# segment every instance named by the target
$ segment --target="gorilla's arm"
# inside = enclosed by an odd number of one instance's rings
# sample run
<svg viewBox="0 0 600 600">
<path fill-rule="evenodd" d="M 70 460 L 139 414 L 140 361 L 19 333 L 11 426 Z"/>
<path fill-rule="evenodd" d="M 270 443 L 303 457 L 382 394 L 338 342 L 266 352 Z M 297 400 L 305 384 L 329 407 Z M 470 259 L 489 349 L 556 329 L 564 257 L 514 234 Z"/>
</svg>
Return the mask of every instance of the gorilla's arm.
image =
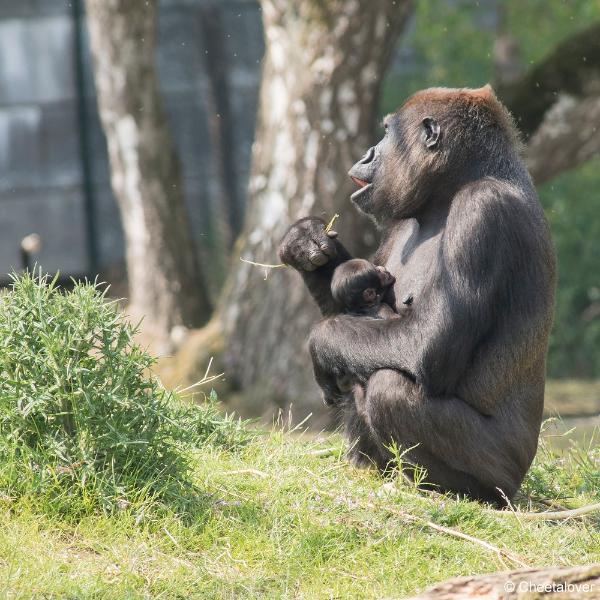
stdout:
<svg viewBox="0 0 600 600">
<path fill-rule="evenodd" d="M 313 328 L 309 343 L 316 378 L 328 398 L 340 398 L 334 379 L 341 374 L 349 372 L 364 382 L 378 369 L 395 369 L 422 385 L 433 395 L 444 394 L 455 389 L 477 346 L 487 335 L 491 335 L 503 311 L 509 310 L 512 301 L 510 283 L 516 273 L 526 271 L 519 262 L 527 261 L 528 251 L 525 240 L 537 237 L 531 229 L 537 225 L 530 219 L 522 198 L 506 185 L 496 182 L 479 182 L 456 197 L 448 218 L 438 259 L 437 272 L 430 285 L 415 302 L 413 310 L 401 318 L 392 320 L 375 320 L 347 315 L 340 315 L 326 319 Z"/>
<path fill-rule="evenodd" d="M 326 232 L 326 223 L 321 219 L 314 217 L 308 217 L 299 220 L 288 229 L 280 245 L 279 254 L 281 261 L 297 269 L 324 316 L 330 316 L 336 314 L 339 310 L 331 295 L 331 280 L 335 269 L 339 264 L 352 258 L 346 249 L 337 239 L 337 233 L 333 231 Z"/>
</svg>

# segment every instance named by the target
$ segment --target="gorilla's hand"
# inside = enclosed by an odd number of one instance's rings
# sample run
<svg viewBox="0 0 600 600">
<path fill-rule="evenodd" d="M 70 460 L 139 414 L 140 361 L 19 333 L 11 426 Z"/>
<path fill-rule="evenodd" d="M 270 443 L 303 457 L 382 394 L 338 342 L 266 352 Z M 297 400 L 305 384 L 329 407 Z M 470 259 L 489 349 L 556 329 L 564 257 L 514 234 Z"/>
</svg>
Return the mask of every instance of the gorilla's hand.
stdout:
<svg viewBox="0 0 600 600">
<path fill-rule="evenodd" d="M 334 231 L 325 232 L 326 226 L 324 221 L 315 217 L 307 217 L 299 220 L 290 227 L 284 236 L 279 248 L 279 254 L 281 261 L 299 271 L 312 271 L 326 264 L 337 255 L 337 247 L 334 241 L 338 233 Z"/>
</svg>

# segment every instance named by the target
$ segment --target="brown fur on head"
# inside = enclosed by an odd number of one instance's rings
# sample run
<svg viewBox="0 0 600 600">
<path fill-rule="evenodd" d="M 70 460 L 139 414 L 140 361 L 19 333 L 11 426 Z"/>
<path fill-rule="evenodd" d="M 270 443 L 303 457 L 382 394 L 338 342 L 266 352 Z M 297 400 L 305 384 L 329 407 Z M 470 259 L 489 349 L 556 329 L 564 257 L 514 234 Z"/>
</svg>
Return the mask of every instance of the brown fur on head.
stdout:
<svg viewBox="0 0 600 600">
<path fill-rule="evenodd" d="M 491 85 L 487 84 L 480 88 L 430 88 L 417 93 L 408 99 L 403 106 L 399 108 L 397 112 L 408 107 L 416 105 L 424 106 L 428 104 L 434 106 L 438 104 L 455 108 L 464 120 L 472 120 L 477 127 L 488 127 L 501 130 L 514 144 L 521 145 L 520 136 L 512 116 L 505 106 L 499 101 Z"/>
</svg>

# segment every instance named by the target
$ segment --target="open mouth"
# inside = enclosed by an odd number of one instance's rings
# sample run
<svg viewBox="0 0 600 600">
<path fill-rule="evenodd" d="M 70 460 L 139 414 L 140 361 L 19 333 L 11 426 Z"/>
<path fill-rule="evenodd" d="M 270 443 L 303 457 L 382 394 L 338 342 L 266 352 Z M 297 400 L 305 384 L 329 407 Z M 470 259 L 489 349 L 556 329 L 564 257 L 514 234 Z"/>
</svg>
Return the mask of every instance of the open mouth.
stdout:
<svg viewBox="0 0 600 600">
<path fill-rule="evenodd" d="M 365 181 L 351 175 L 351 179 L 359 186 L 359 189 L 354 192 L 351 196 L 351 199 L 355 199 L 367 191 L 372 187 L 372 183 Z"/>
</svg>

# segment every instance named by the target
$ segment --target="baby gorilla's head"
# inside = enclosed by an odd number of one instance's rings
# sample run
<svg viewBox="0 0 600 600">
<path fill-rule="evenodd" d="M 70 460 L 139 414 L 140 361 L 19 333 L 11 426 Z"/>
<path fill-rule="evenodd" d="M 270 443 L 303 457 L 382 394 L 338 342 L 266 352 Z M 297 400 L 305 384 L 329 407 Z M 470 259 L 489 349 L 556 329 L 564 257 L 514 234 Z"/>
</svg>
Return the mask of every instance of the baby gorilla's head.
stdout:
<svg viewBox="0 0 600 600">
<path fill-rule="evenodd" d="M 367 311 L 380 305 L 385 294 L 389 287 L 395 283 L 395 278 L 383 267 L 377 267 L 365 259 L 353 259 L 340 264 L 335 270 L 332 278 L 331 289 L 333 298 L 345 311 L 359 313 Z"/>
</svg>

